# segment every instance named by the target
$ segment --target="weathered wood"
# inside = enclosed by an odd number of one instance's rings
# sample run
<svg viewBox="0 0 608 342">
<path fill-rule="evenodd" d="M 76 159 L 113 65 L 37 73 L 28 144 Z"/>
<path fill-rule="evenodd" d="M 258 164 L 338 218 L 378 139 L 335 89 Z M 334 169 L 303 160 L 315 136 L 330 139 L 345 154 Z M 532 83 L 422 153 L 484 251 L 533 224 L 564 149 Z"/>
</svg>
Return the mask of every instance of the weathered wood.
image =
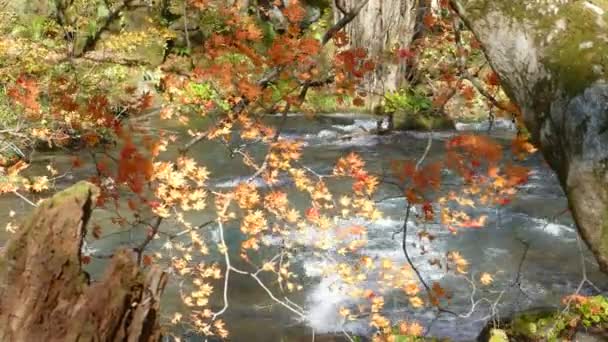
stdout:
<svg viewBox="0 0 608 342">
<path fill-rule="evenodd" d="M 160 340 L 159 313 L 159 302 L 168 276 L 158 268 L 154 267 L 145 275 L 138 266 L 131 252 L 121 251 L 116 253 L 101 280 L 90 284 L 87 274 L 81 268 L 81 250 L 88 220 L 98 192 L 95 186 L 86 182 L 81 182 L 44 201 L 24 223 L 20 230 L 7 244 L 0 258 L 0 340 L 5 341 L 156 341 Z"/>
</svg>

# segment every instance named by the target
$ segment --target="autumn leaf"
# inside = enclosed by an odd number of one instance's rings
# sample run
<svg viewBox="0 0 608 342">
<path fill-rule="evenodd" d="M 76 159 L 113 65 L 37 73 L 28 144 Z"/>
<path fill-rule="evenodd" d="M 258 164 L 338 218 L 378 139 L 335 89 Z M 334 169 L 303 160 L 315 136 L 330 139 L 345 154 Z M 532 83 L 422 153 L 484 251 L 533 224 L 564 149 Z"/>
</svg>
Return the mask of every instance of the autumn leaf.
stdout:
<svg viewBox="0 0 608 342">
<path fill-rule="evenodd" d="M 142 263 L 146 266 L 148 266 L 152 265 L 153 261 L 153 257 L 147 254 L 145 255 L 144 255 L 142 259 Z"/>
<path fill-rule="evenodd" d="M 415 53 L 410 49 L 406 48 L 402 48 L 397 50 L 397 54 L 398 58 L 403 59 L 407 59 L 411 58 L 415 56 Z"/>
<path fill-rule="evenodd" d="M 522 137 L 518 137 L 512 141 L 511 149 L 512 149 L 513 154 L 515 154 L 519 159 L 523 159 L 528 155 L 536 152 L 537 150 L 528 140 Z"/>
<path fill-rule="evenodd" d="M 33 112 L 36 112 L 40 111 L 40 105 L 38 99 L 40 92 L 39 86 L 37 81 L 32 78 L 28 77 L 22 74 L 17 80 L 15 85 L 7 89 L 7 95 L 11 98 L 17 103 L 21 105 L 26 109 Z"/>
<path fill-rule="evenodd" d="M 424 16 L 423 21 L 424 25 L 428 28 L 430 28 L 434 26 L 437 21 L 434 15 L 430 13 L 429 13 Z"/>
<path fill-rule="evenodd" d="M 483 272 L 480 277 L 480 282 L 484 285 L 490 285 L 493 281 L 494 280 L 492 276 L 490 274 Z"/>
<path fill-rule="evenodd" d="M 438 282 L 434 282 L 432 286 L 432 291 L 434 296 L 438 298 L 441 298 L 446 297 L 447 294 L 445 290 Z"/>
<path fill-rule="evenodd" d="M 416 296 L 409 298 L 410 305 L 415 308 L 420 308 L 424 306 L 424 302 L 420 297 Z"/>
<path fill-rule="evenodd" d="M 416 322 L 412 322 L 409 327 L 408 331 L 410 336 L 422 336 L 424 332 L 424 328 L 420 324 Z"/>
<path fill-rule="evenodd" d="M 95 224 L 97 225 L 94 225 L 92 230 L 92 234 L 95 239 L 99 239 L 100 238 L 102 233 L 102 229 L 100 225 L 99 224 Z"/>
<path fill-rule="evenodd" d="M 465 228 L 482 228 L 485 226 L 487 219 L 487 215 L 483 215 L 475 219 L 470 219 L 460 223 L 459 226 Z"/>
<path fill-rule="evenodd" d="M 294 0 L 296 1 L 290 1 L 289 5 L 283 10 L 283 12 L 286 17 L 291 23 L 295 24 L 299 23 L 305 18 L 306 12 L 303 6 L 301 5 L 299 0 Z"/>
</svg>

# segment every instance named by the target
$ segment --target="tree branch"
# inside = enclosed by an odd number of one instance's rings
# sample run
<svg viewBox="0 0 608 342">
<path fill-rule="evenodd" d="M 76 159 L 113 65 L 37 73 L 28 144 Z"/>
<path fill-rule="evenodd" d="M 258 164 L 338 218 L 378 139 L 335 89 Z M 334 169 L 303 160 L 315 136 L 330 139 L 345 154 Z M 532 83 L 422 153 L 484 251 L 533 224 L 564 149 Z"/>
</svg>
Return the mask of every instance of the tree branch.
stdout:
<svg viewBox="0 0 608 342">
<path fill-rule="evenodd" d="M 327 44 L 332 37 L 338 32 L 342 29 L 356 17 L 362 9 L 370 0 L 363 0 L 349 12 L 344 14 L 344 16 L 333 26 L 326 32 L 322 38 L 321 43 L 323 45 Z"/>
</svg>

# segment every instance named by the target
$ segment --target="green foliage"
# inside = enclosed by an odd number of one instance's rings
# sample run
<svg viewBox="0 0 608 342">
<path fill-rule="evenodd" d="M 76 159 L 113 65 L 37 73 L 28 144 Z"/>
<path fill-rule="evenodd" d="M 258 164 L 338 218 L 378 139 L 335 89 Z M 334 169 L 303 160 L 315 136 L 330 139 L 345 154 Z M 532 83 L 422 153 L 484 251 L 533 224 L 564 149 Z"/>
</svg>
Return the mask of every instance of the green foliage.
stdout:
<svg viewBox="0 0 608 342">
<path fill-rule="evenodd" d="M 315 91 L 310 93 L 307 98 L 311 106 L 315 112 L 319 112 L 326 113 L 334 112 L 338 109 L 338 104 L 336 96 L 325 92 L 321 92 Z"/>
<path fill-rule="evenodd" d="M 490 337 L 489 342 L 508 342 L 509 340 L 505 331 L 501 329 L 492 329 L 490 333 Z"/>
<path fill-rule="evenodd" d="M 230 109 L 229 103 L 222 99 L 217 92 L 209 82 L 199 83 L 191 82 L 187 90 L 187 93 L 191 99 L 202 102 L 211 101 L 215 103 L 218 107 L 225 111 Z"/>
<path fill-rule="evenodd" d="M 211 8 L 207 8 L 201 11 L 199 15 L 199 23 L 202 33 L 207 37 L 214 33 L 219 34 L 225 32 L 231 28 L 224 22 L 222 15 L 218 13 L 217 9 Z"/>
<path fill-rule="evenodd" d="M 576 308 L 581 318 L 582 324 L 587 327 L 589 327 L 593 325 L 604 324 L 608 323 L 608 298 L 601 296 L 596 296 L 594 297 L 590 297 L 589 300 L 584 303 L 576 305 Z"/>
<path fill-rule="evenodd" d="M 430 110 L 432 106 L 432 102 L 428 97 L 420 92 L 402 88 L 394 92 L 389 92 L 384 95 L 385 107 L 385 112 L 391 112 L 404 111 L 410 113 L 417 113 Z"/>
<path fill-rule="evenodd" d="M 608 298 L 603 296 L 588 297 L 576 296 L 570 306 L 568 311 L 547 312 L 524 314 L 517 317 L 512 321 L 509 333 L 512 336 L 523 337 L 536 340 L 542 339 L 550 341 L 556 341 L 566 332 L 577 327 L 580 324 L 587 328 L 592 327 L 604 327 L 608 326 Z"/>
</svg>

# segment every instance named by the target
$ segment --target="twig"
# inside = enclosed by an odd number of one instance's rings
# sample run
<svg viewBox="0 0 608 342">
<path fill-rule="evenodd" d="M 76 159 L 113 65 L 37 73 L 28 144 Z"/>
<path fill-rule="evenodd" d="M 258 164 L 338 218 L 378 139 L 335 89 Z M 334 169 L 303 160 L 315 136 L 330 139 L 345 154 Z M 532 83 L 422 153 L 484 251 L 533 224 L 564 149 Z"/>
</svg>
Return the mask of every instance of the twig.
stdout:
<svg viewBox="0 0 608 342">
<path fill-rule="evenodd" d="M 148 244 L 154 239 L 157 234 L 163 219 L 161 216 L 157 216 L 156 221 L 152 226 L 152 230 L 147 235 L 145 240 L 138 246 L 134 248 L 134 250 L 137 254 L 137 264 L 141 264 L 143 253 Z"/>
<path fill-rule="evenodd" d="M 341 2 L 341 0 L 334 0 L 335 7 L 344 15 L 348 15 L 346 14 L 348 13 Z"/>
<path fill-rule="evenodd" d="M 344 16 L 333 26 L 325 33 L 321 40 L 321 44 L 324 45 L 338 32 L 354 19 L 359 13 L 362 9 L 370 0 L 363 0 L 349 12 L 344 14 Z"/>
<path fill-rule="evenodd" d="M 27 203 L 35 207 L 39 206 L 38 205 L 30 200 L 28 198 L 21 194 L 16 190 L 14 190 L 13 193 L 22 199 Z"/>
</svg>

